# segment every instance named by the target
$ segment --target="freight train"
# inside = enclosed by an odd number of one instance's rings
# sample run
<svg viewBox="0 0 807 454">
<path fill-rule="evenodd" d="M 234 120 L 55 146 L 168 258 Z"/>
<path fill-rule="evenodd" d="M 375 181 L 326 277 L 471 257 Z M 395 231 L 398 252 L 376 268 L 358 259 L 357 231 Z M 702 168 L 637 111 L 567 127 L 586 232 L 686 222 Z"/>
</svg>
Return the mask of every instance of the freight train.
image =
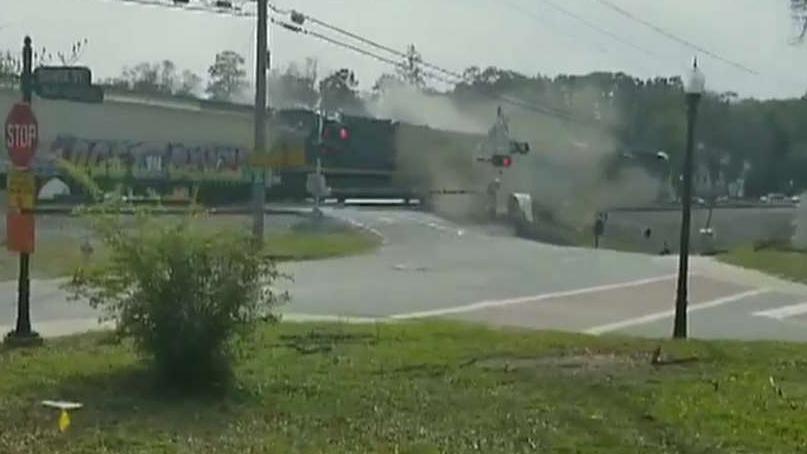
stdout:
<svg viewBox="0 0 807 454">
<path fill-rule="evenodd" d="M 402 155 L 412 153 L 422 155 L 423 165 L 442 152 L 443 157 L 460 154 L 465 162 L 473 162 L 469 151 L 484 137 L 433 129 L 394 121 L 347 115 L 325 119 L 320 130 L 317 113 L 307 110 L 280 110 L 271 115 L 268 126 L 269 144 L 267 153 L 259 158 L 246 148 L 223 143 L 175 141 L 152 141 L 97 139 L 61 133 L 55 135 L 38 155 L 35 166 L 40 183 L 57 176 L 69 185 L 73 194 L 84 190 L 59 163 L 67 163 L 88 175 L 104 190 L 122 187 L 136 194 L 158 195 L 165 199 L 183 199 L 194 193 L 205 203 L 235 203 L 249 198 L 255 168 L 270 168 L 266 194 L 272 199 L 302 199 L 309 196 L 306 184 L 307 176 L 315 171 L 318 157 L 332 195 L 335 199 L 392 197 L 411 200 L 423 197 L 430 189 L 416 165 L 401 165 Z"/>
</svg>

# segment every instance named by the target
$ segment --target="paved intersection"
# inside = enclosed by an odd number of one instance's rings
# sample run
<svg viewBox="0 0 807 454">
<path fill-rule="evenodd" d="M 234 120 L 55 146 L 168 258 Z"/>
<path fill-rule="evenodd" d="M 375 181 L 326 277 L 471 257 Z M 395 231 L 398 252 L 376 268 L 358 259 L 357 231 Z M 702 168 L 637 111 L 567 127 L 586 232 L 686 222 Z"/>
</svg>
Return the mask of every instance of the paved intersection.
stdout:
<svg viewBox="0 0 807 454">
<path fill-rule="evenodd" d="M 565 330 L 595 334 L 621 333 L 665 338 L 671 332 L 675 282 L 676 258 L 621 253 L 613 251 L 558 247 L 515 238 L 501 227 L 460 226 L 428 213 L 391 209 L 328 208 L 327 214 L 352 222 L 383 236 L 385 244 L 376 252 L 348 258 L 287 264 L 282 267 L 294 275 L 294 282 L 285 284 L 294 300 L 281 311 L 290 319 L 336 319 L 366 321 L 390 321 L 432 317 L 442 317 L 507 326 Z M 807 341 L 807 287 L 718 263 L 710 259 L 693 258 L 690 323 L 693 338 L 766 339 Z M 58 281 L 38 281 L 33 284 L 32 312 L 36 329 L 50 336 L 94 328 L 96 313 L 81 302 L 67 302 Z M 14 283 L 0 283 L 0 297 L 7 302 L 0 307 L 0 326 L 13 324 Z"/>
</svg>

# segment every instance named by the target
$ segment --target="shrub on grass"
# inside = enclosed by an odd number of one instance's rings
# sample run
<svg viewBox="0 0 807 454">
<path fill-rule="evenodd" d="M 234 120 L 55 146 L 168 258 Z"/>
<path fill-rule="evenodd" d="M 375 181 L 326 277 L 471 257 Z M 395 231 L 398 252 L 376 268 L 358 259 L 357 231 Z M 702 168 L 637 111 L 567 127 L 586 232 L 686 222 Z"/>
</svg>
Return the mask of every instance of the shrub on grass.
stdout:
<svg viewBox="0 0 807 454">
<path fill-rule="evenodd" d="M 287 298 L 272 290 L 272 284 L 281 277 L 270 258 L 262 252 L 246 234 L 239 232 L 217 232 L 195 228 L 190 218 L 177 223 L 141 214 L 128 226 L 117 215 L 95 215 L 94 228 L 105 245 L 109 257 L 106 261 L 77 270 L 71 283 L 75 296 L 87 298 L 92 306 L 103 310 L 106 319 L 115 322 L 119 334 L 133 339 L 137 347 L 151 359 L 159 376 L 179 388 L 195 388 L 221 384 L 229 376 L 233 341 L 248 331 L 256 321 L 271 317 L 271 310 Z"/>
</svg>

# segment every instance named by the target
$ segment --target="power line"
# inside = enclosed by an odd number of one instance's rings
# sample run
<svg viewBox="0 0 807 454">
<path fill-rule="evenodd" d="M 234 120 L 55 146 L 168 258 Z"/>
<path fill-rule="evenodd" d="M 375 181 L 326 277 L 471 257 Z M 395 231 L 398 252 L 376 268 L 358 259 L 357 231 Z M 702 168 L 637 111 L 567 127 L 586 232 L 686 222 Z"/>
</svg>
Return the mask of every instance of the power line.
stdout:
<svg viewBox="0 0 807 454">
<path fill-rule="evenodd" d="M 555 33 L 565 36 L 577 42 L 579 41 L 579 37 L 563 29 L 560 29 L 554 26 L 551 21 L 547 21 L 545 17 L 540 15 L 515 1 L 507 0 L 497 0 L 506 7 L 530 18 L 536 22 L 538 22 L 553 29 Z M 606 49 L 602 46 L 598 44 L 591 43 L 599 53 L 605 53 Z"/>
<path fill-rule="evenodd" d="M 298 33 L 311 36 L 334 45 L 345 48 L 388 64 L 395 66 L 402 66 L 400 62 L 390 59 L 348 43 L 342 42 L 317 32 L 308 30 L 296 25 L 292 24 L 273 18 L 271 18 L 271 22 L 282 27 L 287 30 Z"/>
<path fill-rule="evenodd" d="M 588 126 L 602 127 L 602 125 L 594 122 L 594 120 L 588 120 L 576 117 L 565 111 L 547 106 L 543 106 L 497 94 L 481 91 L 477 91 L 481 95 L 505 103 L 538 113 L 554 117 L 563 120 L 571 121 Z M 290 31 L 305 34 L 327 42 L 356 52 L 396 67 L 404 67 L 402 63 L 355 46 L 313 31 L 307 30 L 299 26 L 272 18 L 272 22 Z M 467 82 L 467 78 L 455 72 L 430 64 L 429 67 L 438 68 L 441 72 L 453 74 L 454 80 L 439 74 L 424 71 L 423 75 L 431 79 L 440 81 L 451 85 L 455 85 L 461 82 Z"/>
<path fill-rule="evenodd" d="M 271 18 L 272 22 L 289 31 L 305 34 L 337 46 L 345 48 L 396 67 L 404 67 L 403 63 L 348 43 L 343 42 L 314 31 L 307 30 L 298 25 Z M 538 105 L 496 94 L 479 91 L 481 95 L 538 113 L 590 126 L 602 127 L 603 125 L 571 116 L 568 112 L 550 107 Z M 152 0 L 115 0 L 117 1 L 149 6 L 176 8 L 182 10 L 200 11 L 240 17 L 256 17 L 255 13 L 238 8 L 218 8 L 207 6 L 187 6 L 183 4 L 166 3 Z M 276 13 L 298 15 L 316 24 L 340 33 L 367 44 L 397 56 L 407 58 L 407 54 L 323 21 L 292 10 L 282 10 L 269 2 L 270 9 Z M 418 64 L 441 73 L 423 71 L 423 76 L 451 85 L 470 81 L 465 75 L 419 59 Z"/>
<path fill-rule="evenodd" d="M 187 3 L 177 3 L 175 2 L 169 3 L 153 0 L 114 0 L 120 2 L 136 4 L 143 6 L 162 7 L 186 11 L 193 11 L 210 13 L 240 17 L 255 17 L 256 13 L 242 9 L 240 5 L 232 5 L 229 7 L 218 7 L 214 5 L 199 5 Z"/>
<path fill-rule="evenodd" d="M 344 35 L 363 43 L 405 59 L 409 57 L 406 53 L 382 44 L 321 20 L 309 15 L 295 11 L 291 11 L 292 14 L 299 14 L 307 20 L 315 24 L 333 31 Z M 453 77 L 462 78 L 461 74 L 455 72 L 421 60 L 419 63 L 423 66 L 437 71 Z M 287 10 L 283 10 L 272 5 L 270 6 L 276 13 L 285 14 L 290 12 Z"/>
<path fill-rule="evenodd" d="M 633 21 L 643 25 L 660 34 L 670 39 L 688 47 L 698 51 L 715 59 L 741 70 L 759 76 L 758 72 L 740 63 L 724 57 L 689 40 L 678 36 L 667 30 L 653 23 L 638 16 L 608 0 L 594 0 L 623 16 Z"/>
<path fill-rule="evenodd" d="M 664 59 L 664 57 L 635 43 L 623 38 L 615 33 L 598 25 L 575 13 L 555 2 L 551 0 L 540 0 L 547 5 L 559 12 L 578 21 L 587 27 L 593 30 L 606 35 L 612 39 L 622 44 L 630 47 L 643 53 L 657 58 Z"/>
</svg>

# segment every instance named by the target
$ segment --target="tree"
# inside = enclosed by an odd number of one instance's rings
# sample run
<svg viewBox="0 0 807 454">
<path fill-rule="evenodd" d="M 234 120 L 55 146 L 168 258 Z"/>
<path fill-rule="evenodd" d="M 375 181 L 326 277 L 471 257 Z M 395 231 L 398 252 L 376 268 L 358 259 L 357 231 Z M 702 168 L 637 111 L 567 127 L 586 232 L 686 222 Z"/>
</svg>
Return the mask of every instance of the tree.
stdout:
<svg viewBox="0 0 807 454">
<path fill-rule="evenodd" d="M 84 49 L 85 49 L 88 42 L 88 38 L 84 38 L 74 42 L 69 52 L 57 52 L 57 57 L 63 66 L 67 66 L 74 65 L 80 58 Z M 45 53 L 43 47 L 43 56 Z"/>
<path fill-rule="evenodd" d="M 421 67 L 422 61 L 422 57 L 413 44 L 407 47 L 406 56 L 401 65 L 397 67 L 397 73 L 401 80 L 410 85 L 416 87 L 423 87 L 425 83 L 423 71 Z"/>
<path fill-rule="evenodd" d="M 328 111 L 340 111 L 351 114 L 363 114 L 365 109 L 356 89 L 359 83 L 352 70 L 344 68 L 336 71 L 321 81 L 319 85 L 323 108 Z"/>
<path fill-rule="evenodd" d="M 21 60 L 13 55 L 9 50 L 4 54 L 0 54 L 0 84 L 16 84 L 19 79 L 19 75 L 21 71 Z"/>
<path fill-rule="evenodd" d="M 377 95 L 382 95 L 386 92 L 394 89 L 399 88 L 404 85 L 404 81 L 397 75 L 388 73 L 385 73 L 380 76 L 375 83 L 372 88 L 373 92 Z"/>
<path fill-rule="evenodd" d="M 307 58 L 304 70 L 300 70 L 298 65 L 292 62 L 288 66 L 284 72 L 274 71 L 269 76 L 269 93 L 271 104 L 276 107 L 306 108 L 311 109 L 315 107 L 319 98 L 316 85 L 317 71 L 317 63 L 315 59 Z"/>
<path fill-rule="evenodd" d="M 130 68 L 128 67 L 123 69 L 122 79 L 126 81 L 129 87 L 132 91 L 149 94 L 155 94 L 165 91 L 160 87 L 159 72 L 159 65 L 142 62 Z"/>
<path fill-rule="evenodd" d="M 791 8 L 791 12 L 794 19 L 800 27 L 800 32 L 796 39 L 799 41 L 803 40 L 807 34 L 807 0 L 790 0 Z"/>
<path fill-rule="evenodd" d="M 160 64 L 160 66 L 158 86 L 161 92 L 168 93 L 174 93 L 177 83 L 176 65 L 170 60 L 163 60 Z"/>
<path fill-rule="evenodd" d="M 210 78 L 206 91 L 213 100 L 224 101 L 229 101 L 242 92 L 246 85 L 246 73 L 243 67 L 245 61 L 243 57 L 234 51 L 226 50 L 216 55 L 214 64 L 209 67 L 208 71 Z"/>
<path fill-rule="evenodd" d="M 202 81 L 200 77 L 189 70 L 184 70 L 180 75 L 175 64 L 172 60 L 162 60 L 164 61 L 151 63 L 143 62 L 131 67 L 124 67 L 120 76 L 103 80 L 101 84 L 107 87 L 144 94 L 155 95 L 153 94 L 166 95 L 193 96 L 198 93 Z"/>
<path fill-rule="evenodd" d="M 22 60 L 19 52 L 5 51 L 5 54 L 0 50 L 0 84 L 17 83 L 22 69 Z M 88 42 L 88 38 L 84 38 L 72 43 L 70 51 L 57 51 L 56 56 L 60 64 L 66 66 L 75 64 L 80 58 Z M 34 49 L 32 55 L 32 63 L 34 67 L 54 64 L 54 55 L 44 47 L 38 49 Z"/>
<path fill-rule="evenodd" d="M 175 93 L 180 96 L 193 96 L 197 94 L 201 86 L 202 79 L 196 74 L 189 70 L 183 70 L 179 83 Z"/>
</svg>

